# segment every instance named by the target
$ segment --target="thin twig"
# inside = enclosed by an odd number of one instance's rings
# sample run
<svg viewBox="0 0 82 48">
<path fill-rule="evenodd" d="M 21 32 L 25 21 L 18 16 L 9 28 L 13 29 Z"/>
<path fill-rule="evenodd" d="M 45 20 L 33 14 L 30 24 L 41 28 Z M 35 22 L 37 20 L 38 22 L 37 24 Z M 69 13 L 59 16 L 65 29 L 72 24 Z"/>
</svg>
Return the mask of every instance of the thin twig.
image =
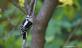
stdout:
<svg viewBox="0 0 82 48">
<path fill-rule="evenodd" d="M 82 18 L 81 18 L 79 23 L 77 25 L 73 31 L 68 37 L 63 47 L 64 48 L 64 46 L 68 44 L 74 33 L 75 32 L 76 32 L 78 28 L 80 28 L 81 22 L 82 22 Z M 78 26 L 79 26 L 80 27 L 78 27 Z"/>
<path fill-rule="evenodd" d="M 64 45 L 64 46 L 69 43 L 70 40 L 74 33 L 75 31 L 76 33 L 77 28 L 75 28 L 73 32 L 69 35 Z"/>
<path fill-rule="evenodd" d="M 36 0 L 31 0 L 30 4 L 29 5 L 28 0 L 25 0 L 25 9 L 28 15 L 31 16 L 33 13 L 34 8 L 33 10 L 35 3 Z"/>
<path fill-rule="evenodd" d="M 27 14 L 29 14 L 29 8 L 30 10 L 29 1 L 28 0 L 24 0 L 25 2 L 24 3 L 24 7 L 26 11 Z"/>
</svg>

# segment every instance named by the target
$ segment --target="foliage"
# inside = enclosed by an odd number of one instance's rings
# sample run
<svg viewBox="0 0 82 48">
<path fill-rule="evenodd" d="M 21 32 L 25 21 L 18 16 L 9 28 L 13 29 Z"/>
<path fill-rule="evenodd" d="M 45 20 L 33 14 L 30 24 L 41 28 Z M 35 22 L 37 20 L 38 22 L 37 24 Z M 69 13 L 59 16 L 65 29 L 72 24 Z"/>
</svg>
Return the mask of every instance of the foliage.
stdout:
<svg viewBox="0 0 82 48">
<path fill-rule="evenodd" d="M 81 13 L 82 11 L 81 7 L 82 9 L 82 4 L 81 2 L 82 0 L 60 0 L 60 2 L 55 11 L 54 12 L 53 16 L 50 21 L 47 28 L 46 33 L 45 40 L 46 38 L 45 48 L 59 48 L 63 47 L 66 48 L 66 46 L 73 46 L 77 48 L 82 48 L 82 41 L 81 41 L 82 39 L 80 38 L 82 35 L 82 23 L 80 26 L 81 15 L 82 17 Z M 22 43 L 22 39 L 20 35 L 20 32 L 19 27 L 22 21 L 24 20 L 25 14 L 23 14 L 23 12 L 19 9 L 20 8 L 16 6 L 11 2 L 10 2 L 7 0 L 8 1 L 2 0 L 0 0 L 0 48 L 21 48 Z M 40 0 L 38 0 L 36 6 L 36 8 L 35 13 L 38 14 L 41 8 L 43 2 Z M 24 9 L 24 0 L 19 0 L 19 3 L 20 7 Z M 29 33 L 28 40 L 28 47 L 30 47 L 31 43 L 31 33 Z M 65 43 L 72 32 L 74 32 L 71 38 L 68 42 L 67 45 L 64 46 Z M 4 3 L 6 4 L 3 4 Z M 78 29 L 75 29 L 76 28 Z"/>
</svg>

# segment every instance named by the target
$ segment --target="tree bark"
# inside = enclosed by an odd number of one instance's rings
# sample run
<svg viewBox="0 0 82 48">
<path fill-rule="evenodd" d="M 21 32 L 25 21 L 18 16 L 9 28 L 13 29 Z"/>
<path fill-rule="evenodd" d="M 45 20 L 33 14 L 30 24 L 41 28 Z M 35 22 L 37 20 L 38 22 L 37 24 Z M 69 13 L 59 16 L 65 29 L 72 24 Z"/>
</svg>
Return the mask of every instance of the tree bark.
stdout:
<svg viewBox="0 0 82 48">
<path fill-rule="evenodd" d="M 41 9 L 38 15 L 36 15 L 38 16 L 33 18 L 33 22 L 32 35 L 32 43 L 31 48 L 44 48 L 45 40 L 45 34 L 48 23 L 50 19 L 51 18 L 55 8 L 56 8 L 57 4 L 58 4 L 58 0 L 45 0 Z"/>
</svg>

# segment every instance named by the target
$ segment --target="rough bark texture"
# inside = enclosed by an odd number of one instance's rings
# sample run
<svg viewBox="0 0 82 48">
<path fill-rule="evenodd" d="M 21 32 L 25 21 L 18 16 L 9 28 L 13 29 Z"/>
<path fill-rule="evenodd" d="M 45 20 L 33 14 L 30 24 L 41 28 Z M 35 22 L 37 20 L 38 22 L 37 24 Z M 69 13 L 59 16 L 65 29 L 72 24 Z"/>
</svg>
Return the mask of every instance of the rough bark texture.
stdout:
<svg viewBox="0 0 82 48">
<path fill-rule="evenodd" d="M 58 3 L 58 0 L 45 0 L 41 9 L 39 13 L 36 18 L 34 16 L 33 20 L 33 24 L 32 35 L 32 44 L 31 48 L 44 48 L 45 40 L 45 34 L 46 28 L 50 19 L 52 15 L 54 10 L 56 7 Z"/>
</svg>

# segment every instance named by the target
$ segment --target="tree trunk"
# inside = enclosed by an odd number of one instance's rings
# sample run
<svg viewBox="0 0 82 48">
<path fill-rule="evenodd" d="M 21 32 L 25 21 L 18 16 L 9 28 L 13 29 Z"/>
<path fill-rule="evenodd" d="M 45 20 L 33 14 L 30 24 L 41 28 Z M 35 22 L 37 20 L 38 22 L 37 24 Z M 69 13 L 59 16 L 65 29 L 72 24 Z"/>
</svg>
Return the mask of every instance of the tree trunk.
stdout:
<svg viewBox="0 0 82 48">
<path fill-rule="evenodd" d="M 41 9 L 39 13 L 36 18 L 34 16 L 33 21 L 32 35 L 32 43 L 31 48 L 44 48 L 45 40 L 45 34 L 48 23 L 50 19 L 51 18 L 55 8 L 56 8 L 57 4 L 58 4 L 58 0 L 45 0 Z"/>
</svg>

